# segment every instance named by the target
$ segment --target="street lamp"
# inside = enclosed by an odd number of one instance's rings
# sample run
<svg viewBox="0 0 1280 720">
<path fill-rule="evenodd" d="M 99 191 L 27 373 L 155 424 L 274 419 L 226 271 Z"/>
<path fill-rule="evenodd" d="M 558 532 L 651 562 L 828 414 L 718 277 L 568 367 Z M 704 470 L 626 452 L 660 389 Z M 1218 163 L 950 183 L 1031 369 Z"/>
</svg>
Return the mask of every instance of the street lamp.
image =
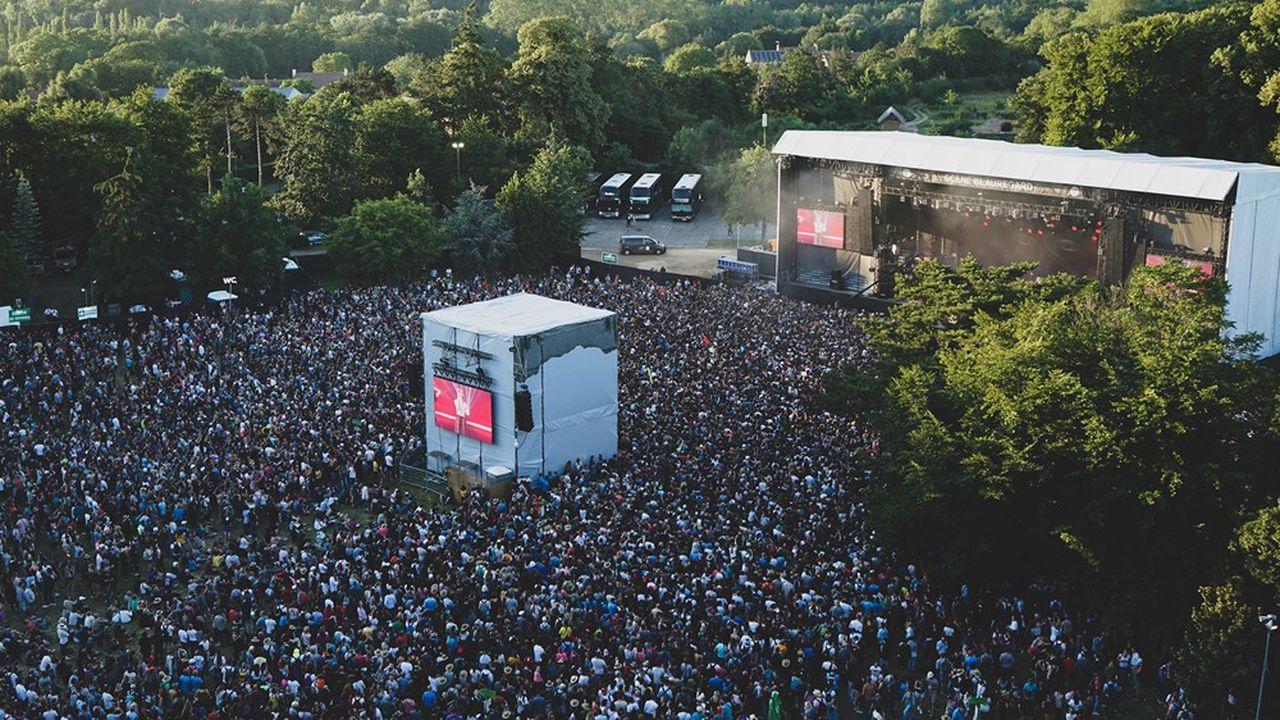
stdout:
<svg viewBox="0 0 1280 720">
<path fill-rule="evenodd" d="M 84 287 L 81 288 L 82 296 L 82 305 L 88 306 L 87 289 Z"/>
<path fill-rule="evenodd" d="M 461 141 L 455 141 L 451 143 L 451 147 L 455 150 L 456 164 L 456 176 L 460 179 L 460 152 L 465 147 L 465 143 Z"/>
<path fill-rule="evenodd" d="M 1263 690 L 1269 662 L 1269 645 L 1272 633 L 1280 626 L 1277 623 L 1277 616 L 1274 614 L 1267 614 L 1258 616 L 1258 620 L 1267 631 L 1266 640 L 1264 647 L 1264 657 L 1260 675 L 1259 692 L 1255 716 L 1255 720 L 1260 720 L 1263 695 Z"/>
<path fill-rule="evenodd" d="M 90 289 L 90 295 L 91 301 L 96 299 L 96 288 L 97 280 L 91 280 Z"/>
</svg>

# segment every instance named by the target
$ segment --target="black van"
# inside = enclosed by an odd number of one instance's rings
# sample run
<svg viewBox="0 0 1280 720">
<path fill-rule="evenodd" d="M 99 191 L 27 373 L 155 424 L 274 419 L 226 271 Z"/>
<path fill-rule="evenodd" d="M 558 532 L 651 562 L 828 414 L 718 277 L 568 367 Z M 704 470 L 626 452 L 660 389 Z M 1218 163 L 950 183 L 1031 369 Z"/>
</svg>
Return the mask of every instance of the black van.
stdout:
<svg viewBox="0 0 1280 720">
<path fill-rule="evenodd" d="M 647 235 L 623 235 L 619 243 L 619 252 L 624 255 L 637 254 L 649 254 L 660 255 L 665 254 L 666 246 Z"/>
</svg>

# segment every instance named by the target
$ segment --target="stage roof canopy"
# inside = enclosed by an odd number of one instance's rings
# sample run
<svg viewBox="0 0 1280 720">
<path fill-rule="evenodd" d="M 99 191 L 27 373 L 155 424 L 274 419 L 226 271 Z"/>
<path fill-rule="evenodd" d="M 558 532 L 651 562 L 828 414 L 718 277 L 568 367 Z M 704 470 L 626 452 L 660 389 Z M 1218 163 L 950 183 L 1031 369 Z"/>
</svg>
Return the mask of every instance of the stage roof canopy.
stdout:
<svg viewBox="0 0 1280 720">
<path fill-rule="evenodd" d="M 774 148 L 774 154 L 853 162 L 934 172 L 994 177 L 1020 181 L 1104 189 L 1215 201 L 1226 200 L 1241 174 L 1260 175 L 1249 188 L 1269 194 L 1280 191 L 1280 168 L 1264 165 L 1195 158 L 1168 158 L 1136 153 L 1012 143 L 996 140 L 930 136 L 894 131 L 809 131 L 791 130 L 784 133 Z"/>
<path fill-rule="evenodd" d="M 445 325 L 481 335 L 505 337 L 519 337 L 535 335 L 555 328 L 597 320 L 614 315 L 612 312 L 527 293 L 518 293 L 490 300 L 451 307 L 423 314 L 423 316 Z"/>
</svg>

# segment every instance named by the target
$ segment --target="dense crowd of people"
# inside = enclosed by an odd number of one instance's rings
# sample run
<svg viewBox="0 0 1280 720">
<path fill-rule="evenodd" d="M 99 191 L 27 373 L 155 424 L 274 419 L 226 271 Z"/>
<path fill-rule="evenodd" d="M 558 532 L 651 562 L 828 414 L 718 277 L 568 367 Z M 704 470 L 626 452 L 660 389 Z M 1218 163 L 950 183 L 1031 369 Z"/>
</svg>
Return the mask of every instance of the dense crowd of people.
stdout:
<svg viewBox="0 0 1280 720">
<path fill-rule="evenodd" d="M 575 268 L 538 278 L 459 282 L 444 278 L 406 287 L 299 293 L 275 307 L 0 336 L 0 561 L 9 578 L 0 608 L 0 718 L 679 718 L 1034 718 L 1077 720 L 1101 715 L 1151 681 L 1170 697 L 1168 717 L 1190 718 L 1195 711 L 1137 651 L 1102 635 L 1090 617 L 1057 601 L 1048 586 L 1008 592 L 934 586 L 915 566 L 874 545 L 858 497 L 875 444 L 852 419 L 822 411 L 817 399 L 824 374 L 866 357 L 853 311 L 802 304 L 752 290 L 599 277 Z M 474 497 L 449 507 L 428 507 L 394 481 L 398 460 L 422 449 L 420 312 L 522 290 L 618 312 L 621 454 L 605 462 L 587 460 L 518 486 L 509 500 Z"/>
</svg>

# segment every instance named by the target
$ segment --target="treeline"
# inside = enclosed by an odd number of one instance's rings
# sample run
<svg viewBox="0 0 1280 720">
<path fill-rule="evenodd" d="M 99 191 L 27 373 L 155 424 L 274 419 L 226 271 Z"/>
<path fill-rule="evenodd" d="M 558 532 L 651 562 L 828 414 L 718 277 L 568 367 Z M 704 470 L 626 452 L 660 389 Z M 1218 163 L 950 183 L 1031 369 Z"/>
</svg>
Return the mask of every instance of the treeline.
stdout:
<svg viewBox="0 0 1280 720">
<path fill-rule="evenodd" d="M 1255 359 L 1256 338 L 1226 339 L 1225 282 L 1178 263 L 1138 268 L 1124 287 L 1104 288 L 1094 281 L 1065 275 L 1026 281 L 1027 265 L 983 269 L 969 259 L 955 269 L 923 262 L 899 284 L 900 303 L 885 317 L 864 323 L 874 355 L 871 368 L 853 368 L 829 381 L 826 396 L 832 407 L 858 416 L 879 438 L 875 478 L 866 501 L 870 523 L 884 544 L 919 560 L 931 579 L 945 583 L 1054 583 L 1056 594 L 1100 617 L 1118 635 L 1160 650 L 1151 665 L 1173 659 L 1174 680 L 1202 706 L 1215 707 L 1229 692 L 1252 698 L 1264 632 L 1255 619 L 1280 603 L 1280 509 L 1274 468 L 1280 460 L 1280 377 Z"/>
<path fill-rule="evenodd" d="M 1223 3 L 1200 11 L 1163 13 L 1104 28 L 1093 34 L 1070 32 L 1042 46 L 1043 68 L 1021 83 L 1015 102 L 1019 139 L 1053 144 L 1270 162 L 1280 157 L 1276 110 L 1280 107 L 1280 1 L 1258 2 Z"/>
</svg>

